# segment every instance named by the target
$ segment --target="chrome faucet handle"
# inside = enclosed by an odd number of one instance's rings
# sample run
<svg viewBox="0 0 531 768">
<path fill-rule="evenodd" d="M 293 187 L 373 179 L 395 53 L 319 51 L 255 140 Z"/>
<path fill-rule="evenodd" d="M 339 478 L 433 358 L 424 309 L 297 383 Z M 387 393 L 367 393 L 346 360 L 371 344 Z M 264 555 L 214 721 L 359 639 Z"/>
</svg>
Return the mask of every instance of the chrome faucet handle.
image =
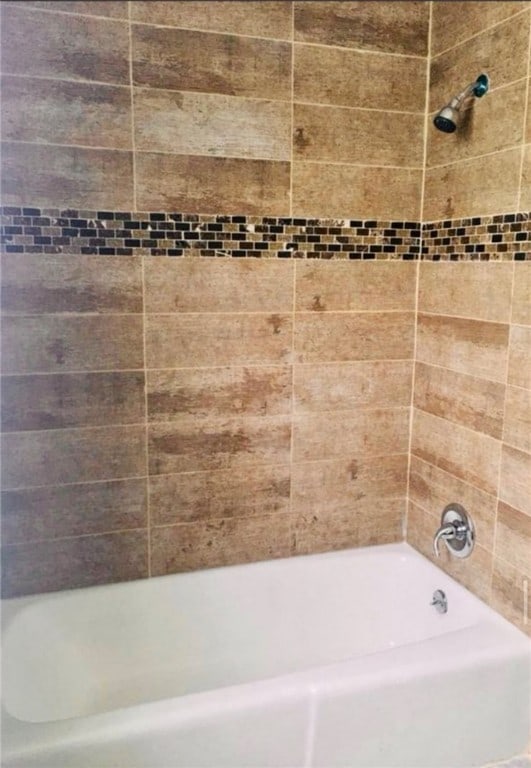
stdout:
<svg viewBox="0 0 531 768">
<path fill-rule="evenodd" d="M 453 503 L 446 506 L 441 517 L 441 525 L 434 537 L 433 544 L 433 550 L 436 557 L 440 557 L 439 544 L 442 539 L 450 553 L 459 558 L 466 558 L 471 554 L 475 541 L 475 533 L 473 524 L 466 511 L 459 503 Z"/>
<path fill-rule="evenodd" d="M 440 540 L 443 539 L 447 541 L 455 537 L 456 535 L 456 530 L 454 524 L 448 524 L 439 528 L 435 535 L 433 542 L 433 550 L 436 557 L 440 557 L 439 544 Z"/>
</svg>

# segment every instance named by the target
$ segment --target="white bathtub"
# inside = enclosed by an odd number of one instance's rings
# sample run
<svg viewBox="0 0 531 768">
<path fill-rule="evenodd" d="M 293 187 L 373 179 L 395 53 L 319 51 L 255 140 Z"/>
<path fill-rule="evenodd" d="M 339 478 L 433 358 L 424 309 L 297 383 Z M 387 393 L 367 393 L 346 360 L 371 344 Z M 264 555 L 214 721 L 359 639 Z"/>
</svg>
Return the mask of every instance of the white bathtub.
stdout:
<svg viewBox="0 0 531 768">
<path fill-rule="evenodd" d="M 530 644 L 526 637 L 404 543 L 192 573 L 7 601 L 3 609 L 3 766 L 66 768 L 182 768 L 341 766 L 352 768 L 395 766 L 414 768 L 476 766 L 525 752 L 529 736 Z M 448 613 L 439 615 L 430 604 L 434 590 L 440 588 L 448 595 Z"/>
</svg>

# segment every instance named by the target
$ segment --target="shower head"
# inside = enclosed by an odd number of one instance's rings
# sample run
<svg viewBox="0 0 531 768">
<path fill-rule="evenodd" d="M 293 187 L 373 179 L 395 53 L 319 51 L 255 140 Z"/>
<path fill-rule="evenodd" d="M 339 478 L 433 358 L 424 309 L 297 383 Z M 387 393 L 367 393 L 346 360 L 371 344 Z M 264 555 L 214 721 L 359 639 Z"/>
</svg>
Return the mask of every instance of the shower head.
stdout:
<svg viewBox="0 0 531 768">
<path fill-rule="evenodd" d="M 433 122 L 436 128 L 441 131 L 447 133 L 452 133 L 456 131 L 462 115 L 461 108 L 474 96 L 479 98 L 488 92 L 489 84 L 489 79 L 487 74 L 481 74 L 475 81 L 467 86 L 459 95 L 455 97 L 444 107 L 440 110 L 434 118 Z"/>
</svg>

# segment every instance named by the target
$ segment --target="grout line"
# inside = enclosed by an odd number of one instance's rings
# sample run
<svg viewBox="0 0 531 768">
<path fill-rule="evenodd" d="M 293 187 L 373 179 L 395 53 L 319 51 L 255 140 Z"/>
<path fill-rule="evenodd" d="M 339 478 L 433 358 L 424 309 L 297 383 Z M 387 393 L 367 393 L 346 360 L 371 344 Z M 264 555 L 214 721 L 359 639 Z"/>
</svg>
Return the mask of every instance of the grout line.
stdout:
<svg viewBox="0 0 531 768">
<path fill-rule="evenodd" d="M 461 164 L 470 163 L 489 157 L 496 155 L 512 152 L 519 149 L 522 145 L 519 143 L 503 149 L 459 159 L 450 161 L 442 164 L 431 165 L 425 169 L 428 171 L 437 170 L 442 168 L 451 167 Z M 469 218 L 476 217 L 476 214 L 472 214 Z M 495 214 L 486 214 L 490 216 Z M 526 146 L 524 142 L 523 146 Z"/>
<path fill-rule="evenodd" d="M 290 515 L 289 521 L 290 529 L 290 546 L 292 555 L 297 554 L 297 528 L 294 520 L 293 509 L 294 481 L 293 473 L 295 446 L 294 447 L 295 418 L 296 414 L 295 393 L 295 322 L 296 316 L 295 312 L 296 302 L 297 272 L 297 265 L 294 261 L 293 266 L 292 307 L 292 326 L 291 331 L 292 335 L 291 354 L 291 402 L 290 425 L 290 456 L 289 461 L 290 483 L 289 511 Z"/>
<path fill-rule="evenodd" d="M 424 310 L 420 310 L 419 315 L 434 318 L 442 318 L 454 320 L 466 320 L 478 323 L 484 323 L 489 325 L 510 326 L 510 318 L 505 321 L 497 320 L 492 320 L 475 316 L 472 316 L 456 314 L 449 315 L 442 312 L 436 312 Z M 512 261 L 508 261 L 506 262 L 493 262 L 493 264 L 506 264 L 514 266 L 516 262 Z M 486 264 L 489 262 L 476 262 L 479 264 Z M 463 264 L 471 262 L 457 262 Z M 431 264 L 434 262 L 425 262 Z M 435 262 L 438 264 L 441 262 Z M 524 325 L 523 327 L 529 327 Z"/>
<path fill-rule="evenodd" d="M 151 519 L 150 496 L 149 469 L 149 419 L 147 375 L 147 352 L 146 329 L 147 321 L 145 309 L 145 299 L 146 295 L 145 282 L 145 259 L 142 259 L 142 291 L 143 311 L 142 337 L 143 349 L 144 371 L 144 386 L 145 434 L 145 459 L 146 487 L 147 534 L 147 569 L 148 577 L 152 576 L 151 565 Z"/>
<path fill-rule="evenodd" d="M 294 98 L 295 60 L 295 54 L 294 56 L 295 47 L 292 41 L 291 48 L 291 68 L 290 87 L 291 91 L 290 96 L 290 171 L 289 194 L 289 208 L 290 216 L 293 217 L 294 199 L 293 177 L 294 161 L 294 138 L 295 122 L 294 113 L 295 109 Z M 291 36 L 293 42 L 295 34 L 295 18 L 294 2 L 290 4 L 291 18 Z M 293 312 L 295 305 L 293 305 Z"/>
<path fill-rule="evenodd" d="M 133 49 L 132 38 L 131 15 L 131 2 L 128 0 L 127 6 L 128 12 L 128 31 L 129 47 L 128 51 L 129 61 L 129 77 L 131 120 L 131 137 L 132 159 L 132 184 L 133 182 L 132 196 L 134 209 L 136 210 L 137 206 L 136 163 L 135 125 L 135 112 L 133 84 Z"/>
<path fill-rule="evenodd" d="M 30 544 L 49 543 L 59 541 L 65 541 L 82 538 L 92 538 L 101 536 L 116 535 L 138 531 L 142 532 L 147 530 L 145 526 L 135 526 L 130 528 L 119 528 L 87 533 L 82 533 L 63 536 L 55 536 L 47 538 L 31 538 L 2 544 L 3 547 L 18 547 Z"/>
<path fill-rule="evenodd" d="M 412 455 L 416 462 L 418 461 L 456 480 L 477 492 L 484 494 L 494 501 L 497 499 L 496 495 L 482 488 L 479 488 L 467 480 L 464 479 L 443 468 L 436 465 L 426 459 L 416 455 Z M 434 514 L 438 514 L 436 511 Z"/>
<path fill-rule="evenodd" d="M 52 14 L 57 14 L 61 16 L 79 16 L 88 19 L 95 19 L 105 21 L 127 23 L 127 17 L 101 16 L 97 14 L 86 14 L 75 12 L 71 10 L 62 10 L 54 8 L 53 9 L 35 6 L 28 2 L 25 2 L 24 5 L 14 3 L 10 3 L 9 0 L 2 0 L 2 5 L 26 12 Z M 70 7 L 76 7 L 73 3 Z"/>
<path fill-rule="evenodd" d="M 483 375 L 479 375 L 460 370 L 456 368 L 452 368 L 441 364 L 421 359 L 415 359 L 416 364 L 430 368 L 434 368 L 443 371 L 472 379 L 479 382 L 493 384 L 497 385 L 499 387 L 503 387 L 504 383 L 498 379 L 492 379 Z M 529 391 L 524 387 L 518 387 L 524 391 Z"/>
<path fill-rule="evenodd" d="M 530 11 L 529 28 L 528 57 L 527 76 L 528 87 L 525 92 L 525 102 L 523 120 L 521 155 L 520 169 L 518 183 L 518 187 L 517 204 L 516 208 L 518 212 L 521 206 L 523 177 L 524 173 L 524 164 L 527 144 L 525 142 L 527 121 L 530 116 L 531 105 L 529 103 L 529 94 L 530 90 L 529 85 L 531 74 L 531 13 Z"/>
</svg>

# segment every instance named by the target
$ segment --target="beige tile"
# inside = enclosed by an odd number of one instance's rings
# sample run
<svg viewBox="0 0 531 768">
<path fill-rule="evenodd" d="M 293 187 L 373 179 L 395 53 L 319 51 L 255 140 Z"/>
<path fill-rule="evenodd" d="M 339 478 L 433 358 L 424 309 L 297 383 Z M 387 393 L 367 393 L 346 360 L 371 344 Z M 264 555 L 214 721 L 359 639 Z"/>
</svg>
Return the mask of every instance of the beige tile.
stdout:
<svg viewBox="0 0 531 768">
<path fill-rule="evenodd" d="M 525 135 L 524 140 L 527 144 L 531 143 L 531 110 L 528 109 L 527 114 L 527 119 Z M 528 77 L 528 104 L 531 103 L 531 77 Z"/>
<path fill-rule="evenodd" d="M 358 311 L 415 310 L 416 265 L 408 263 L 378 262 L 364 263 L 332 261 L 333 262 L 297 262 L 296 267 L 296 284 L 295 307 L 297 311 Z"/>
<path fill-rule="evenodd" d="M 2 492 L 2 539 L 4 544 L 24 543 L 34 540 L 46 540 L 69 536 L 76 536 L 145 527 L 147 523 L 147 483 L 142 478 L 116 481 L 37 488 Z"/>
<path fill-rule="evenodd" d="M 293 462 L 319 460 L 338 457 L 350 458 L 362 454 L 366 457 L 408 452 L 409 408 L 382 409 L 302 414 L 294 417 L 293 426 Z"/>
<path fill-rule="evenodd" d="M 221 210 L 225 213 L 271 215 L 286 215 L 289 211 L 290 164 L 286 162 L 259 160 L 146 153 L 136 154 L 136 177 L 138 206 L 141 210 L 172 211 L 176 210 L 194 212 L 217 213 Z"/>
<path fill-rule="evenodd" d="M 151 532 L 151 567 L 153 576 L 186 571 L 252 562 L 288 556 L 291 552 L 291 536 L 289 516 L 284 514 L 272 514 L 253 517 L 216 520 L 171 526 L 153 528 Z"/>
<path fill-rule="evenodd" d="M 512 386 L 507 386 L 503 435 L 504 441 L 515 447 L 527 452 L 531 453 L 531 391 L 526 389 L 517 388 Z"/>
<path fill-rule="evenodd" d="M 470 375 L 504 383 L 505 379 L 509 331 L 509 325 L 460 318 L 419 314 L 418 318 L 417 333 L 417 359 L 421 362 L 437 365 Z"/>
<path fill-rule="evenodd" d="M 502 1 L 495 2 L 472 2 L 455 1 L 450 4 L 442 2 L 433 2 L 431 49 L 432 56 L 458 44 L 484 29 L 502 21 L 506 18 L 522 10 L 526 5 L 519 0 L 512 2 Z"/>
<path fill-rule="evenodd" d="M 291 47 L 290 43 L 254 38 L 132 24 L 132 60 L 134 84 L 158 88 L 271 99 L 289 100 L 291 80 Z"/>
<path fill-rule="evenodd" d="M 440 523 L 440 518 L 445 507 L 450 503 L 457 502 L 463 505 L 473 518 L 476 534 L 476 541 L 485 550 L 492 551 L 493 547 L 496 512 L 496 497 L 479 490 L 441 469 L 412 456 L 411 461 L 409 481 L 409 498 L 416 505 L 437 519 L 437 524 L 431 533 L 432 537 Z"/>
<path fill-rule="evenodd" d="M 528 212 L 531 207 L 531 144 L 527 144 L 524 149 L 524 159 L 522 169 L 521 186 L 520 209 Z"/>
<path fill-rule="evenodd" d="M 411 451 L 413 455 L 490 494 L 496 494 L 501 452 L 501 442 L 490 437 L 470 430 L 445 420 L 415 409 L 413 416 Z"/>
<path fill-rule="evenodd" d="M 531 389 L 531 367 L 529 363 L 531 350 L 531 328 L 516 326 L 512 326 L 510 330 L 509 353 L 508 376 L 508 383 L 514 385 L 525 388 Z"/>
<path fill-rule="evenodd" d="M 135 145 L 137 150 L 147 150 L 182 154 L 253 158 L 272 160 L 291 160 L 291 138 L 290 134 L 291 106 L 286 102 L 246 99 L 235 99 L 228 95 L 204 94 L 136 88 L 134 93 L 135 111 Z"/>
<path fill-rule="evenodd" d="M 3 321 L 3 338 L 2 365 L 4 374 L 44 373 L 57 373 L 78 371 L 127 370 L 143 368 L 142 315 L 86 316 L 35 316 L 6 317 Z"/>
<path fill-rule="evenodd" d="M 531 262 L 515 262 L 514 283 L 512 302 L 512 311 L 511 322 L 524 325 L 531 325 Z"/>
<path fill-rule="evenodd" d="M 350 218 L 354 210 L 359 218 L 366 218 L 408 220 L 418 220 L 420 213 L 421 171 L 414 169 L 384 168 L 328 164 L 294 161 L 293 166 L 293 211 L 295 215 L 315 217 L 341 217 Z"/>
<path fill-rule="evenodd" d="M 291 396 L 292 372 L 289 366 L 243 368 L 235 367 L 218 368 L 186 369 L 174 371 L 148 371 L 148 411 L 150 421 L 168 421 L 179 415 L 215 416 L 260 415 L 265 416 L 291 412 Z"/>
<path fill-rule="evenodd" d="M 513 272 L 513 263 L 486 263 L 470 262 L 429 264 L 425 262 L 420 265 L 419 276 L 419 311 L 424 312 L 467 317 L 498 322 L 510 322 L 511 295 Z"/>
<path fill-rule="evenodd" d="M 65 78 L 72 80 L 92 80 L 109 83 L 129 84 L 129 37 L 127 24 L 109 19 L 99 19 L 80 16 L 68 16 L 35 10 L 28 12 L 27 8 L 17 7 L 2 3 L 3 40 L 1 62 L 2 73 L 10 74 L 35 75 L 39 77 Z"/>
<path fill-rule="evenodd" d="M 424 218 L 428 220 L 446 219 L 491 214 L 516 210 L 520 168 L 521 149 L 517 148 L 480 158 L 464 161 L 434 169 L 429 169 L 426 174 Z"/>
<path fill-rule="evenodd" d="M 429 9 L 425 2 L 380 2 L 371 5 L 367 3 L 323 2 L 299 2 L 294 3 L 295 17 L 295 39 L 322 44 L 421 56 L 427 56 L 427 38 L 429 19 Z"/>
<path fill-rule="evenodd" d="M 87 15 L 127 19 L 127 0 L 105 0 L 105 3 L 100 0 L 60 0 L 56 1 L 22 0 L 10 0 L 10 3 L 20 5 L 25 7 L 29 6 L 40 9 Z"/>
<path fill-rule="evenodd" d="M 139 423 L 145 419 L 144 372 L 108 373 L 94 373 L 16 376 L 3 376 L 1 380 L 2 392 L 2 430 L 7 431 L 25 431 L 116 424 L 121 425 Z"/>
<path fill-rule="evenodd" d="M 516 20 L 510 19 L 506 22 L 468 40 L 464 44 L 430 60 L 430 95 L 429 108 L 430 112 L 439 109 L 447 103 L 475 77 L 482 72 L 488 73 L 492 86 L 497 88 L 527 76 L 527 56 L 529 32 L 529 12 Z M 466 30 L 467 38 L 469 33 L 466 24 L 462 29 Z"/>
<path fill-rule="evenodd" d="M 423 153 L 424 119 L 422 114 L 395 113 L 391 122 L 388 112 L 372 110 L 301 104 L 294 104 L 293 141 L 294 159 L 385 166 L 418 167 L 422 165 Z"/>
<path fill-rule="evenodd" d="M 496 557 L 510 563 L 519 571 L 531 578 L 531 516 L 523 513 L 499 501 L 496 529 Z"/>
<path fill-rule="evenodd" d="M 110 210 L 133 210 L 133 161 L 131 152 L 123 151 L 60 146 L 3 142 L 1 147 L 3 178 L 3 205 L 26 205 L 29 199 L 35 205 L 48 208 L 59 208 L 68 207 Z"/>
<path fill-rule="evenodd" d="M 142 274 L 140 257 L 122 256 L 115 258 L 107 256 L 62 254 L 5 254 L 1 256 L 2 312 L 8 314 L 86 313 L 141 313 L 143 308 L 142 299 Z"/>
<path fill-rule="evenodd" d="M 217 418 L 210 417 L 182 416 L 172 422 L 149 425 L 149 470 L 151 475 L 156 474 L 249 467 L 262 464 L 283 464 L 289 462 L 290 452 L 291 428 L 289 418 L 285 416 L 259 417 L 254 416 Z"/>
<path fill-rule="evenodd" d="M 84 587 L 148 577 L 147 531 L 130 531 L 101 535 L 78 537 L 45 542 L 35 542 L 3 547 L 2 556 L 3 587 L 3 597 L 16 597 L 29 594 Z"/>
<path fill-rule="evenodd" d="M 150 517 L 152 525 L 160 525 L 238 517 L 252 517 L 273 513 L 289 512 L 290 501 L 290 471 L 288 466 L 278 466 L 262 467 L 259 466 L 208 472 L 191 472 L 180 474 L 154 475 L 149 478 L 150 508 Z"/>
<path fill-rule="evenodd" d="M 367 362 L 297 365 L 294 370 L 294 407 L 296 412 L 339 410 L 349 410 L 366 407 L 382 407 L 409 406 L 411 401 L 412 361 L 383 361 L 381 362 Z"/>
<path fill-rule="evenodd" d="M 148 257 L 144 260 L 146 313 L 160 312 L 291 312 L 293 308 L 293 278 L 294 264 L 290 261 L 245 259 L 241 260 L 221 259 L 155 259 Z"/>
<path fill-rule="evenodd" d="M 414 403 L 417 408 L 474 430 L 498 438 L 502 437 L 504 410 L 505 385 L 417 362 L 415 372 L 415 382 Z"/>
<path fill-rule="evenodd" d="M 146 472 L 145 461 L 145 426 L 118 426 L 86 429 L 53 430 L 4 434 L 2 438 L 2 483 L 5 490 L 44 485 L 56 485 L 143 476 Z"/>
<path fill-rule="evenodd" d="M 302 363 L 339 361 L 408 359 L 412 357 L 413 350 L 414 314 L 409 312 L 340 313 L 326 312 L 300 312 L 295 315 L 295 360 Z"/>
<path fill-rule="evenodd" d="M 531 582 L 526 576 L 504 560 L 495 557 L 492 580 L 492 598 L 491 603 L 492 607 L 520 629 L 531 636 L 531 620 L 526 622 L 524 616 L 525 606 L 531 604 Z"/>
<path fill-rule="evenodd" d="M 424 113 L 426 80 L 426 61 L 418 58 L 398 57 L 375 53 L 368 56 L 363 51 L 308 45 L 297 43 L 294 50 L 294 98 L 298 101 L 388 110 Z"/>
<path fill-rule="evenodd" d="M 208 367 L 214 366 L 286 363 L 290 362 L 292 343 L 292 322 L 290 316 L 273 314 L 239 315 L 176 315 L 148 315 L 146 319 L 146 351 L 148 368 Z"/>
<path fill-rule="evenodd" d="M 531 515 L 531 454 L 521 451 L 504 444 L 502 448 L 499 497 L 502 501 L 527 515 Z"/>
<path fill-rule="evenodd" d="M 290 39 L 292 35 L 291 3 L 279 2 L 243 0 L 219 1 L 214 3 L 191 0 L 184 2 L 149 1 L 145 2 L 134 0 L 131 4 L 131 20 L 152 24 L 206 30 L 277 39 Z"/>
</svg>

